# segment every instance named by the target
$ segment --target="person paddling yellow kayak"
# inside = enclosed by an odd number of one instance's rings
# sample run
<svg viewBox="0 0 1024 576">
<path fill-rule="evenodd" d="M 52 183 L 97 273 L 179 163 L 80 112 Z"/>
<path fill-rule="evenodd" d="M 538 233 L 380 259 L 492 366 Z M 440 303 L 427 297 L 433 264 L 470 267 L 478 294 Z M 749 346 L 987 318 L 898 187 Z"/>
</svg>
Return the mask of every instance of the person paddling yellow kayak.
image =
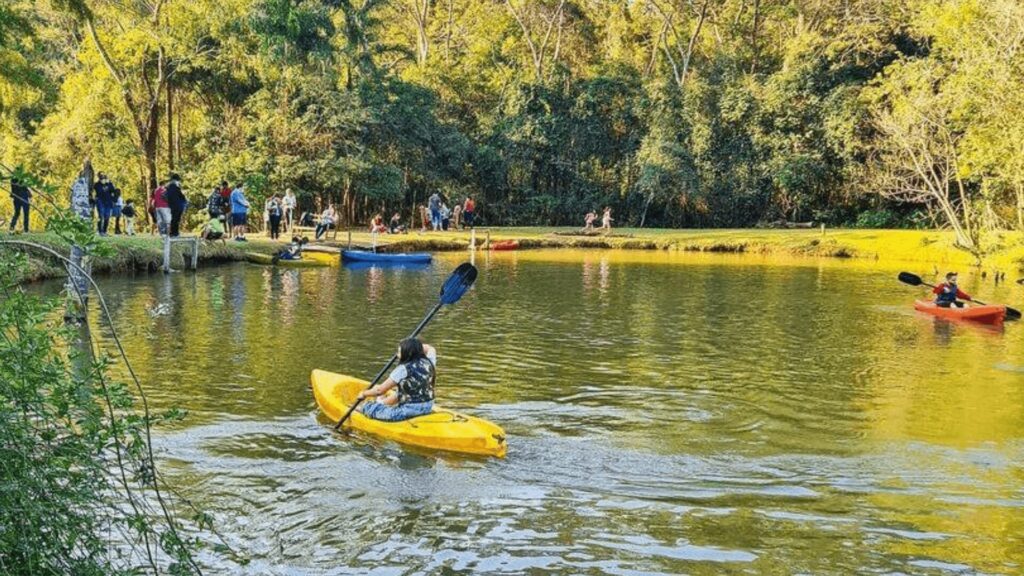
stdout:
<svg viewBox="0 0 1024 576">
<path fill-rule="evenodd" d="M 362 404 L 359 409 L 365 416 L 377 420 L 394 422 L 405 420 L 430 413 L 433 408 L 437 353 L 434 347 L 423 343 L 417 337 L 402 339 L 397 353 L 399 366 L 393 370 L 385 382 L 359 392 L 357 399 L 375 398 L 375 401 Z"/>
</svg>

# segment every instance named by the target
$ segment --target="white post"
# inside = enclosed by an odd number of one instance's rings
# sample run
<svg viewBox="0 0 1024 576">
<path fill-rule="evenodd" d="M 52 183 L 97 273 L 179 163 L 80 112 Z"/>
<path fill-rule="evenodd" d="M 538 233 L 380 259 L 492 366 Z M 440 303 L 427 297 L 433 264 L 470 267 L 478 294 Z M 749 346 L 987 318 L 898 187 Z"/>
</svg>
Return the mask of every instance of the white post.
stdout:
<svg viewBox="0 0 1024 576">
<path fill-rule="evenodd" d="M 471 228 L 471 234 L 469 247 L 470 251 L 471 251 L 475 252 L 476 248 L 475 233 L 475 228 Z"/>
<path fill-rule="evenodd" d="M 377 247 L 377 238 L 378 232 L 374 229 L 371 235 L 372 241 L 372 250 L 375 254 Z"/>
<path fill-rule="evenodd" d="M 192 253 L 191 266 L 193 271 L 197 271 L 198 259 L 198 255 L 200 243 L 198 238 L 193 238 L 192 249 Z"/>
</svg>

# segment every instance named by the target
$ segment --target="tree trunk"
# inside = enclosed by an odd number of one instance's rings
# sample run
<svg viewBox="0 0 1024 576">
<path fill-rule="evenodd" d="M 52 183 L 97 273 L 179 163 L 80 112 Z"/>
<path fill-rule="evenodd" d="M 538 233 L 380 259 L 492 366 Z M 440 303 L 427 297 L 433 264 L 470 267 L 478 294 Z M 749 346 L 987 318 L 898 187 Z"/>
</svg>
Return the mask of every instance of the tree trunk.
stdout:
<svg viewBox="0 0 1024 576">
<path fill-rule="evenodd" d="M 759 54 L 758 39 L 758 34 L 760 23 L 760 0 L 754 0 L 753 11 L 753 24 L 751 38 L 752 50 L 753 54 L 751 66 L 751 74 L 755 73 L 757 68 Z"/>
<path fill-rule="evenodd" d="M 639 228 L 643 228 L 645 224 L 647 214 L 649 207 L 653 200 L 654 194 L 655 193 L 651 192 L 646 195 L 643 207 L 639 224 Z"/>
<path fill-rule="evenodd" d="M 169 81 L 166 87 L 166 108 L 167 130 L 167 143 L 168 165 L 170 171 L 174 171 L 175 167 L 174 127 L 173 121 L 174 117 L 173 112 L 173 88 Z"/>
<path fill-rule="evenodd" d="M 1024 231 L 1024 183 L 1018 182 L 1015 188 L 1017 203 L 1017 220 L 1018 230 Z"/>
</svg>

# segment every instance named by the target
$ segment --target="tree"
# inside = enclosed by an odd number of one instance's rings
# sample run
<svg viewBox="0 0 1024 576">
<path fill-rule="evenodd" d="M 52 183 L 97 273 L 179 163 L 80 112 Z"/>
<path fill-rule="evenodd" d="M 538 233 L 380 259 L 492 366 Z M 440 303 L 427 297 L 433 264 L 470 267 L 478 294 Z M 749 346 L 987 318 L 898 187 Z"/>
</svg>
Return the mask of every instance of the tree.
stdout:
<svg viewBox="0 0 1024 576">
<path fill-rule="evenodd" d="M 879 190 L 885 195 L 896 200 L 927 204 L 938 209 L 955 233 L 958 245 L 976 254 L 981 251 L 974 192 L 962 176 L 959 148 L 962 136 L 953 126 L 951 100 L 936 89 L 945 74 L 940 65 L 930 60 L 899 62 L 888 69 L 885 78 L 869 93 L 873 100 L 874 124 L 880 136 L 876 141 L 874 160 L 874 172 Z"/>
</svg>

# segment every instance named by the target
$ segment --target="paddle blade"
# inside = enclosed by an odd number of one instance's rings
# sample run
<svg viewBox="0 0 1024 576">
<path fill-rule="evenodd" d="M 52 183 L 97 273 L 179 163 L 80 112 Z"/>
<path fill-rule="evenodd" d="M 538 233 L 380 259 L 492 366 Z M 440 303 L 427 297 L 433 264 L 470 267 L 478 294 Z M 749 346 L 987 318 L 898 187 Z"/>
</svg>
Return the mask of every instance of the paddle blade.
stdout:
<svg viewBox="0 0 1024 576">
<path fill-rule="evenodd" d="M 898 279 L 902 282 L 912 286 L 918 286 L 922 284 L 922 280 L 919 276 L 906 272 L 899 272 Z"/>
<path fill-rule="evenodd" d="M 459 266 L 455 270 L 443 285 L 440 292 L 440 302 L 443 304 L 453 304 L 459 300 L 474 283 L 478 273 L 477 269 L 471 263 L 464 263 Z"/>
<path fill-rule="evenodd" d="M 1021 319 L 1022 315 L 1020 311 L 1014 308 L 1008 307 L 1006 309 L 1006 319 L 1011 320 L 1017 320 Z"/>
</svg>

